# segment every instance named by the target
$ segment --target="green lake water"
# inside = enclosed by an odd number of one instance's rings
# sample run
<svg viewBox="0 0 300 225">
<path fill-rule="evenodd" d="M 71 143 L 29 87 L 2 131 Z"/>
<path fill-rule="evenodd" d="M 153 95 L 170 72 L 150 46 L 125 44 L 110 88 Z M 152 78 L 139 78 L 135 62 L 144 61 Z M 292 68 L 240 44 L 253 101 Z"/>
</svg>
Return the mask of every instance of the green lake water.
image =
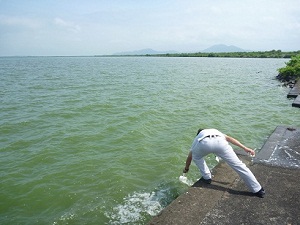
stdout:
<svg viewBox="0 0 300 225">
<path fill-rule="evenodd" d="M 179 195 L 189 187 L 179 182 L 189 148 L 198 128 L 215 128 L 238 139 L 245 145 L 259 150 L 277 125 L 289 125 L 300 126 L 299 109 L 291 106 L 293 100 L 285 98 L 289 89 L 281 86 L 275 78 L 278 68 L 285 66 L 286 59 L 240 59 L 218 58 L 166 58 L 144 57 L 1 57 L 0 61 L 0 96 L 1 100 L 0 123 L 0 172 L 1 176 L 0 197 L 0 224 L 7 224 L 145 224 Z M 187 178 L 194 182 L 201 176 L 193 163 Z M 211 168 L 217 164 L 214 157 L 208 155 L 207 160 Z"/>
</svg>

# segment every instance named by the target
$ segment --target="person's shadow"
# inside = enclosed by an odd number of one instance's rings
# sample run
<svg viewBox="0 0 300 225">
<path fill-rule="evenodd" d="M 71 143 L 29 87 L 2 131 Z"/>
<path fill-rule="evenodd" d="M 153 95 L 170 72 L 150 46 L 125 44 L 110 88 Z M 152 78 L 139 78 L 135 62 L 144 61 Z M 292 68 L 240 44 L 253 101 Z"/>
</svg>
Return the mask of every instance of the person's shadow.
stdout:
<svg viewBox="0 0 300 225">
<path fill-rule="evenodd" d="M 192 187 L 199 187 L 203 188 L 212 189 L 224 192 L 228 192 L 229 194 L 238 195 L 250 196 L 254 196 L 254 194 L 250 192 L 246 191 L 242 191 L 234 190 L 233 189 L 222 186 L 220 186 L 223 185 L 229 185 L 229 183 L 225 182 L 224 182 L 213 180 L 211 184 L 210 184 L 205 180 L 202 178 L 197 181 L 197 182 L 192 185 Z M 222 184 L 220 185 L 217 185 L 219 184 L 217 183 Z"/>
</svg>

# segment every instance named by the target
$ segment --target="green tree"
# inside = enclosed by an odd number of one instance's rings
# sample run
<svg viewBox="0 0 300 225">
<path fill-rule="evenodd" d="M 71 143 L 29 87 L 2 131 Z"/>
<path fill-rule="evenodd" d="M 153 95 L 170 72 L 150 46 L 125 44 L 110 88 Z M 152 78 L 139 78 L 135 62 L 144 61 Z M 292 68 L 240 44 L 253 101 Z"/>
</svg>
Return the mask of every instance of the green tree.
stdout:
<svg viewBox="0 0 300 225">
<path fill-rule="evenodd" d="M 280 68 L 278 69 L 279 73 L 279 74 L 277 77 L 278 79 L 282 81 L 299 80 L 300 76 L 300 54 L 291 57 L 291 60 L 286 63 L 286 67 Z"/>
</svg>

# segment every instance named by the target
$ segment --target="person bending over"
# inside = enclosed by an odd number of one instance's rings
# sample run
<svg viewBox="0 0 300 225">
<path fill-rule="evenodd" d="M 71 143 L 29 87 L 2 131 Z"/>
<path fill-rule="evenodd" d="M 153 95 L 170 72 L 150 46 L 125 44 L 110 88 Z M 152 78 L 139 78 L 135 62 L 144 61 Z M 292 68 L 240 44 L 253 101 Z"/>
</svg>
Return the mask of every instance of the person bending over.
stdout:
<svg viewBox="0 0 300 225">
<path fill-rule="evenodd" d="M 243 180 L 251 192 L 262 199 L 265 195 L 265 191 L 248 167 L 239 159 L 233 149 L 229 143 L 237 146 L 241 148 L 246 152 L 254 156 L 255 155 L 255 151 L 245 146 L 235 139 L 234 138 L 224 134 L 216 129 L 199 129 L 195 138 L 192 144 L 190 151 L 186 160 L 186 164 L 183 170 L 184 173 L 188 173 L 192 159 L 199 169 L 205 182 L 210 184 L 212 175 L 204 159 L 205 156 L 211 153 L 213 153 L 225 161 Z"/>
</svg>

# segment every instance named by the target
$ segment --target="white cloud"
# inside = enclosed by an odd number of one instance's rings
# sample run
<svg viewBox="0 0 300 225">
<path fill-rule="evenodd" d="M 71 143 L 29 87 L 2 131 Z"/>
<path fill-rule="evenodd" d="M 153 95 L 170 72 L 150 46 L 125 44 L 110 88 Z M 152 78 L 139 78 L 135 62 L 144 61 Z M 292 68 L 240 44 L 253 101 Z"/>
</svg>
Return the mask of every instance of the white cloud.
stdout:
<svg viewBox="0 0 300 225">
<path fill-rule="evenodd" d="M 81 27 L 78 25 L 72 22 L 66 21 L 58 17 L 54 19 L 54 24 L 58 25 L 60 27 L 64 28 L 69 31 L 76 33 L 80 32 L 81 31 Z"/>
</svg>

